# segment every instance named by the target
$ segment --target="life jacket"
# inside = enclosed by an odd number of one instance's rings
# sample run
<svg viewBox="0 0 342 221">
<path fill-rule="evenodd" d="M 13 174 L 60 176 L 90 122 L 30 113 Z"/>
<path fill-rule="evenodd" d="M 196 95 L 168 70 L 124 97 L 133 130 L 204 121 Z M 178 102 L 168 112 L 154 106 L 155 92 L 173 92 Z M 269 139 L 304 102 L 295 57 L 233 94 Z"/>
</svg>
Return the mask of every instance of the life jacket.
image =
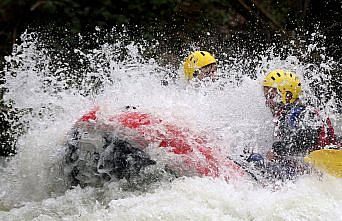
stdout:
<svg viewBox="0 0 342 221">
<path fill-rule="evenodd" d="M 331 121 L 330 118 L 328 118 L 324 119 L 321 115 L 317 109 L 316 108 L 313 112 L 322 123 L 322 124 L 319 129 L 319 134 L 314 145 L 313 145 L 312 149 L 318 149 L 331 145 L 337 145 L 337 141 L 333 126 Z M 290 109 L 291 110 L 287 113 L 288 115 L 286 120 L 288 121 L 288 122 L 293 128 L 296 127 L 296 122 L 299 116 L 306 108 L 302 106 L 297 106 L 299 107 L 294 107 Z M 276 119 L 276 129 L 275 131 L 277 132 L 279 126 L 279 119 L 282 114 L 284 114 L 285 110 L 284 109 L 280 109 L 275 115 Z M 276 132 L 275 136 L 279 136 Z"/>
<path fill-rule="evenodd" d="M 158 148 L 163 148 L 167 151 L 181 157 L 181 171 L 176 171 L 182 174 L 186 175 L 188 170 L 195 170 L 196 174 L 203 176 L 218 177 L 223 177 L 228 180 L 246 176 L 246 174 L 242 168 L 232 160 L 228 159 L 218 147 L 212 147 L 208 144 L 208 140 L 203 136 L 197 134 L 187 128 L 182 128 L 176 125 L 167 122 L 161 119 L 155 117 L 150 114 L 133 111 L 126 111 L 108 117 L 108 124 L 117 124 L 134 132 L 137 135 L 129 138 L 136 142 L 141 142 L 143 137 L 144 142 L 158 144 Z M 99 107 L 82 116 L 79 122 L 87 122 L 96 124 L 98 117 Z"/>
</svg>

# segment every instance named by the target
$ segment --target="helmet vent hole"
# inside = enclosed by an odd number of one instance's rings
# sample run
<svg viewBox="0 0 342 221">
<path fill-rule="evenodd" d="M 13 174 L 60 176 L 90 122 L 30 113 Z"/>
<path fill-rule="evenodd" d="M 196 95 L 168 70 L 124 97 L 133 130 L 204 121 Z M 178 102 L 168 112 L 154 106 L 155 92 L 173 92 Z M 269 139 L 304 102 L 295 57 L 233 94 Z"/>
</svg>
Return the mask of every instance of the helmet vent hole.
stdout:
<svg viewBox="0 0 342 221">
<path fill-rule="evenodd" d="M 298 83 L 298 86 L 301 86 L 301 83 Z"/>
<path fill-rule="evenodd" d="M 203 52 L 199 52 L 204 56 L 205 56 L 205 53 Z"/>
<path fill-rule="evenodd" d="M 292 74 L 293 73 L 290 73 L 290 77 L 293 77 Z"/>
<path fill-rule="evenodd" d="M 271 79 L 274 80 L 276 79 L 272 76 Z"/>
<path fill-rule="evenodd" d="M 278 77 L 281 77 L 280 73 L 277 72 Z"/>
</svg>

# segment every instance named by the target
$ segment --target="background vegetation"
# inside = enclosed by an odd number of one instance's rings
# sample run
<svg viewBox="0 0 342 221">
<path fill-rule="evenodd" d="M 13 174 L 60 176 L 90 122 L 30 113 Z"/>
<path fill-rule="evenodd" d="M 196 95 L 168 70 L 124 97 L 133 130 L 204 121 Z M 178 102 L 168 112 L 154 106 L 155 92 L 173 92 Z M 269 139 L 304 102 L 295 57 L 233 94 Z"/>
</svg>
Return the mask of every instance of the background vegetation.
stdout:
<svg viewBox="0 0 342 221">
<path fill-rule="evenodd" d="M 11 52 L 13 44 L 17 42 L 21 33 L 26 30 L 38 30 L 52 38 L 63 39 L 71 45 L 76 33 L 93 33 L 96 26 L 106 30 L 115 26 L 120 32 L 123 24 L 131 38 L 154 40 L 159 40 L 159 53 L 166 61 L 177 63 L 182 50 L 194 42 L 206 49 L 214 52 L 219 47 L 242 47 L 248 49 L 251 53 L 262 49 L 273 43 L 282 44 L 291 40 L 295 41 L 296 47 L 300 48 L 302 40 L 307 40 L 312 32 L 319 32 L 325 36 L 326 55 L 331 56 L 341 64 L 341 40 L 342 18 L 341 14 L 342 4 L 340 0 L 321 1 L 311 0 L 187 0 L 99 0 L 95 1 L 85 0 L 0 0 L 0 70 L 3 69 L 4 61 L 3 57 Z M 12 119 L 16 117 L 15 111 L 1 103 L 0 120 L 1 141 L 0 155 L 7 155 L 15 152 L 12 147 L 15 132 L 10 127 L 8 119 Z M 332 73 L 334 89 L 339 96 L 341 96 L 341 73 L 339 69 Z M 307 59 L 316 62 L 320 62 L 320 57 L 314 51 Z M 4 87 L 0 95 L 0 102 L 3 93 Z M 89 47 L 93 47 L 90 42 Z"/>
</svg>

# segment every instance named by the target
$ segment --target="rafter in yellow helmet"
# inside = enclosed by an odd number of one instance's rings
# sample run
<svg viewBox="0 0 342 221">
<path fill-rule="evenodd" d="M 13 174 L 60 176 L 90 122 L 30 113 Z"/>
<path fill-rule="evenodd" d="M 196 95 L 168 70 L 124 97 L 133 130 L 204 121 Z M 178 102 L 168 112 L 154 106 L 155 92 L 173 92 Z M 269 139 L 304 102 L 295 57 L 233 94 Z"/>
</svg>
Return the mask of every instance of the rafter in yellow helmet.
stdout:
<svg viewBox="0 0 342 221">
<path fill-rule="evenodd" d="M 216 63 L 216 59 L 208 52 L 204 51 L 194 51 L 185 59 L 184 64 L 184 71 L 185 77 L 189 80 L 193 79 L 194 72 L 199 69 L 210 64 Z"/>
<path fill-rule="evenodd" d="M 292 97 L 289 102 L 289 103 L 293 103 L 295 100 L 299 98 L 299 94 L 301 93 L 301 83 L 298 77 L 295 73 L 288 71 L 280 69 L 277 69 L 270 72 L 269 73 L 265 78 L 263 82 L 263 86 L 269 86 L 267 87 L 277 88 L 280 93 L 281 93 L 282 101 L 285 105 L 287 103 L 286 98 L 286 92 L 290 92 L 292 93 Z"/>
</svg>

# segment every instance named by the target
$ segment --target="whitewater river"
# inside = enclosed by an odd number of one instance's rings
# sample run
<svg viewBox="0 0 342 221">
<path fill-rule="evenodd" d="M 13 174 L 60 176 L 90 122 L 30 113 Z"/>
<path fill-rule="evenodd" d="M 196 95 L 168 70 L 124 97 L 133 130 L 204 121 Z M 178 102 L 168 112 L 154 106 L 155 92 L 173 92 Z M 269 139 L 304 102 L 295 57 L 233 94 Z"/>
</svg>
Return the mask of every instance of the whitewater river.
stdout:
<svg viewBox="0 0 342 221">
<path fill-rule="evenodd" d="M 88 66 L 81 70 L 73 70 L 73 60 L 62 59 L 62 55 L 53 53 L 39 44 L 36 36 L 23 36 L 23 43 L 16 47 L 12 55 L 7 57 L 7 65 L 5 69 L 6 86 L 8 90 L 4 99 L 14 101 L 17 108 L 28 110 L 21 120 L 28 128 L 26 133 L 19 138 L 17 144 L 18 154 L 9 159 L 1 161 L 0 170 L 0 221 L 19 220 L 177 220 L 333 220 L 342 220 L 342 180 L 328 176 L 305 175 L 295 182 L 279 183 L 267 186 L 262 186 L 250 180 L 238 180 L 230 183 L 220 179 L 193 177 L 185 177 L 174 179 L 162 178 L 158 181 L 145 185 L 131 187 L 123 180 L 106 184 L 102 187 L 70 188 L 62 172 L 61 160 L 63 155 L 66 134 L 78 118 L 95 106 L 100 106 L 103 113 L 117 113 L 127 105 L 136 106 L 139 110 L 153 114 L 181 126 L 186 126 L 209 136 L 233 158 L 238 158 L 245 147 L 263 153 L 270 148 L 273 137 L 273 125 L 271 113 L 265 106 L 260 85 L 264 70 L 280 67 L 291 69 L 302 77 L 305 92 L 309 93 L 311 89 L 307 85 L 320 70 L 308 69 L 309 64 L 302 64 L 296 57 L 290 56 L 283 60 L 275 56 L 270 59 L 261 59 L 260 64 L 256 70 L 256 79 L 251 79 L 244 75 L 244 66 L 237 60 L 231 59 L 230 64 L 234 71 L 229 71 L 223 64 L 219 70 L 219 74 L 227 74 L 227 78 L 205 85 L 187 85 L 180 77 L 166 86 L 160 83 L 171 70 L 159 66 L 153 59 L 145 60 L 139 55 L 138 47 L 134 45 L 127 46 L 128 56 L 123 60 L 118 58 L 120 43 L 99 45 L 98 50 L 88 51 L 73 51 L 79 56 L 78 61 Z M 341 120 L 334 113 L 334 104 L 332 99 L 330 109 L 326 110 L 335 121 Z M 329 68 L 331 63 L 327 62 L 324 67 Z M 336 128 L 341 133 L 341 123 Z M 181 76 L 181 68 L 175 72 Z M 69 85 L 77 81 L 78 85 Z"/>
</svg>

